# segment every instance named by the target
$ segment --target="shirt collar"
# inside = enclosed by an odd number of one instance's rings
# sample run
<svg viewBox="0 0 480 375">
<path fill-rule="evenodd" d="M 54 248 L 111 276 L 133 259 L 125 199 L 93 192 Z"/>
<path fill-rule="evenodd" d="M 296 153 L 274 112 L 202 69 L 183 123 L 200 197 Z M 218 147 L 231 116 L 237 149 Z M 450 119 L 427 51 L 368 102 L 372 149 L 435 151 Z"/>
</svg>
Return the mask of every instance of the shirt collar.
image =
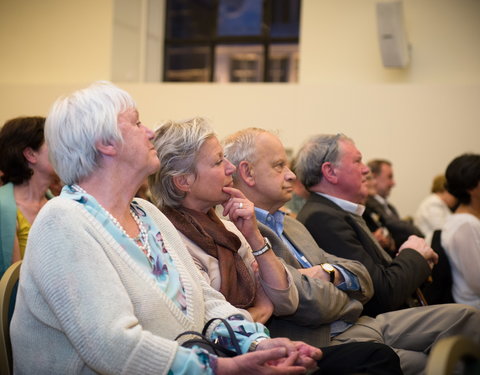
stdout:
<svg viewBox="0 0 480 375">
<path fill-rule="evenodd" d="M 377 194 L 374 197 L 376 200 L 384 206 L 386 206 L 388 203 L 386 199 L 381 196 Z"/>
<path fill-rule="evenodd" d="M 323 193 L 316 192 L 316 194 L 320 195 L 328 199 L 339 206 L 346 211 L 350 212 L 359 216 L 363 216 L 362 215 L 365 209 L 365 206 L 349 201 Z"/>
<path fill-rule="evenodd" d="M 283 232 L 284 224 L 285 213 L 279 210 L 278 210 L 272 215 L 267 211 L 261 208 L 255 207 L 255 212 L 257 220 L 271 229 L 278 235 L 281 236 Z"/>
</svg>

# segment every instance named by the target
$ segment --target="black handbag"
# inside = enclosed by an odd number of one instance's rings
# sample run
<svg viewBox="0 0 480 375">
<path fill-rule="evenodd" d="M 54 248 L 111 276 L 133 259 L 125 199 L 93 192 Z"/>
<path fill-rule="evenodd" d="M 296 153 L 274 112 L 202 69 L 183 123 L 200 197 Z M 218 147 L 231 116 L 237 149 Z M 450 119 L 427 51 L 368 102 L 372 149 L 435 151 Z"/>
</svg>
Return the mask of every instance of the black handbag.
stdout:
<svg viewBox="0 0 480 375">
<path fill-rule="evenodd" d="M 219 357 L 233 357 L 242 354 L 238 341 L 232 328 L 227 320 L 220 318 L 213 318 L 206 323 L 201 333 L 194 331 L 186 331 L 178 335 L 175 339 L 176 340 L 183 336 L 192 335 L 197 337 L 189 339 L 181 344 L 182 347 L 191 348 L 195 345 L 206 350 L 210 353 L 215 355 Z M 220 345 L 215 341 L 210 340 L 206 337 L 206 333 L 210 325 L 217 320 L 221 320 L 227 329 L 231 341 L 234 347 L 235 351 L 230 350 Z"/>
</svg>

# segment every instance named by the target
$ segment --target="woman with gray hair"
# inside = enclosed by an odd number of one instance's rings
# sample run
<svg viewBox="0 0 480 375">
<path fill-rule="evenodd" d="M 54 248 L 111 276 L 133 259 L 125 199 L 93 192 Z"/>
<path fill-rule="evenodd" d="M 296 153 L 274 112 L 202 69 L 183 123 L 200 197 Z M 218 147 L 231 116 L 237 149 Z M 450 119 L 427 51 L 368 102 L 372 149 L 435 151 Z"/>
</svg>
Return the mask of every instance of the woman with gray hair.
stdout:
<svg viewBox="0 0 480 375">
<path fill-rule="evenodd" d="M 142 199 L 134 199 L 135 193 L 148 175 L 156 172 L 160 165 L 153 143 L 153 132 L 141 123 L 135 103 L 128 93 L 107 82 L 100 82 L 56 101 L 46 121 L 46 139 L 52 164 L 65 185 L 60 196 L 49 201 L 42 209 L 32 227 L 21 272 L 17 301 L 11 325 L 11 334 L 15 373 L 20 374 L 143 374 L 147 373 L 174 374 L 214 374 L 269 373 L 298 374 L 313 366 L 320 353 L 307 345 L 297 345 L 286 339 L 269 339 L 263 326 L 253 324 L 200 277 L 176 230 L 155 206 Z M 240 345 L 240 355 L 232 358 L 219 358 L 196 346 L 189 348 L 179 346 L 176 336 L 185 331 L 200 331 L 210 318 L 222 318 L 229 322 Z M 222 346 L 231 349 L 232 341 L 224 323 L 212 325 L 207 334 L 212 340 L 218 339 Z M 263 339 L 258 348 L 266 350 L 242 355 Z"/>
<path fill-rule="evenodd" d="M 193 257 L 199 269 L 211 286 L 220 291 L 230 303 L 239 308 L 246 309 L 255 321 L 265 323 L 273 313 L 280 315 L 290 315 L 296 310 L 298 303 L 298 293 L 285 268 L 274 254 L 268 241 L 260 234 L 255 217 L 253 204 L 238 190 L 232 187 L 235 168 L 224 156 L 222 147 L 206 120 L 202 118 L 195 118 L 187 121 L 166 123 L 157 130 L 154 143 L 159 156 L 161 167 L 157 173 L 149 177 L 150 188 L 153 196 L 160 208 L 180 232 L 188 250 Z M 223 215 L 229 217 L 231 221 L 219 219 L 215 211 L 215 205 L 223 205 Z"/>
</svg>

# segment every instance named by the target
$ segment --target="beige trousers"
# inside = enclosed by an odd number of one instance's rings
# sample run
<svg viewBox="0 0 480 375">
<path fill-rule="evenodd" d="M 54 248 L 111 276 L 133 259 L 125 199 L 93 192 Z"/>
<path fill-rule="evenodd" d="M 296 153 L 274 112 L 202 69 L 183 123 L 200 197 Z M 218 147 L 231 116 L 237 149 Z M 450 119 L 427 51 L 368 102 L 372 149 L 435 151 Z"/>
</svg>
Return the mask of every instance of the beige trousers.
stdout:
<svg viewBox="0 0 480 375">
<path fill-rule="evenodd" d="M 424 374 L 429 352 L 434 344 L 441 338 L 456 335 L 464 335 L 474 340 L 474 342 L 480 343 L 480 310 L 470 306 L 459 304 L 446 304 L 412 308 L 381 314 L 374 318 L 363 316 L 351 327 L 331 340 L 331 345 L 335 345 L 350 342 L 374 342 L 383 343 L 395 350 L 399 357 L 403 372 L 407 375 L 415 375 Z"/>
</svg>

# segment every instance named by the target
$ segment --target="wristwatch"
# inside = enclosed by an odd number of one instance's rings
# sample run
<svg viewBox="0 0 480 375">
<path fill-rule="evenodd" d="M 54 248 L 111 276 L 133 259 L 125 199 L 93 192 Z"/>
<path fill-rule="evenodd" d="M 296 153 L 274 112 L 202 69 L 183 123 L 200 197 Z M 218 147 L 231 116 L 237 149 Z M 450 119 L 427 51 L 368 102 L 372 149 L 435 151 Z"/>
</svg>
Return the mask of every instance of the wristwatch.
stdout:
<svg viewBox="0 0 480 375">
<path fill-rule="evenodd" d="M 327 263 L 326 263 L 319 264 L 325 272 L 329 273 L 330 277 L 330 282 L 332 282 L 333 283 L 335 279 L 335 269 L 331 264 Z"/>
<path fill-rule="evenodd" d="M 260 249 L 256 251 L 252 251 L 252 253 L 254 256 L 258 256 L 263 254 L 272 248 L 271 244 L 268 238 L 266 237 L 264 237 L 265 243 L 265 245 Z"/>
<path fill-rule="evenodd" d="M 268 338 L 264 337 L 259 337 L 251 342 L 248 349 L 248 352 L 252 352 L 256 350 L 260 342 Z"/>
</svg>

